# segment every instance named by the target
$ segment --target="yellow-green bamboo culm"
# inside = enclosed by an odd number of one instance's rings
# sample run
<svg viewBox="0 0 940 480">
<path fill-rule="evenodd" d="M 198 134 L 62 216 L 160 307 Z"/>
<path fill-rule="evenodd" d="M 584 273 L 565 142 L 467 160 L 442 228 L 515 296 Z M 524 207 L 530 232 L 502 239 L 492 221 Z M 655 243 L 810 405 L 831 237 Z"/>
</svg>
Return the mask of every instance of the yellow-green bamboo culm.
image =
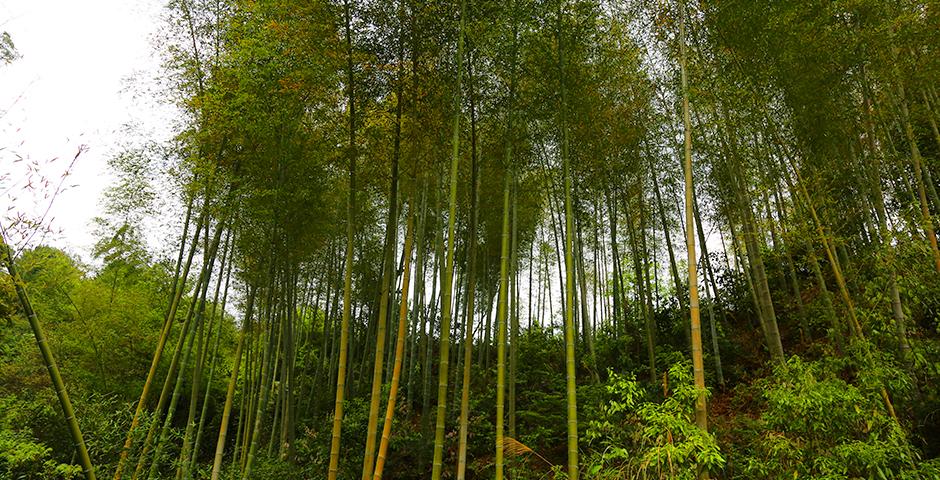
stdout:
<svg viewBox="0 0 940 480">
<path fill-rule="evenodd" d="M 382 435 L 375 464 L 373 480 L 381 480 L 389 444 L 394 413 L 400 381 L 407 327 L 408 298 L 411 263 L 411 255 L 414 233 L 414 210 L 413 205 L 407 221 L 406 234 L 403 255 L 404 259 L 400 306 L 394 365 L 390 389 Z"/>
<path fill-rule="evenodd" d="M 441 283 L 441 304 L 440 355 L 438 389 L 438 395 L 432 465 L 432 480 L 440 480 L 442 472 L 443 454 L 449 359 L 452 291 L 454 264 L 454 243 L 460 140 L 460 116 L 462 72 L 463 68 L 464 34 L 466 11 L 466 0 L 461 0 L 458 39 L 456 58 L 456 91 L 454 100 L 455 112 L 453 122 L 451 162 L 450 166 L 449 207 L 445 260 L 445 265 Z"/>
<path fill-rule="evenodd" d="M 4 235 L 0 229 L 0 248 L 4 257 L 4 262 L 11 277 L 18 299 L 32 329 L 44 363 L 59 401 L 86 480 L 95 480 L 94 468 L 91 462 L 89 454 L 69 397 L 56 362 L 31 303 L 23 281 L 19 275 L 14 260 L 12 250 L 6 242 Z"/>
</svg>

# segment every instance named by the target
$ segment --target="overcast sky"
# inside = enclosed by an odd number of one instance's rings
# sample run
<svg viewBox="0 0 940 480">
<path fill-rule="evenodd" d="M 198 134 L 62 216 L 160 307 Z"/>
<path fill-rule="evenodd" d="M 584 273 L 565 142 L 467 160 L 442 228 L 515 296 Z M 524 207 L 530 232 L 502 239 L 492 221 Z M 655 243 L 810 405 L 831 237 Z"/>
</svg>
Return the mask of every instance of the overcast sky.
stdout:
<svg viewBox="0 0 940 480">
<path fill-rule="evenodd" d="M 132 86 L 141 84 L 138 79 L 152 79 L 159 69 L 159 62 L 151 40 L 159 24 L 164 1 L 155 0 L 0 0 L 0 30 L 9 33 L 21 57 L 10 65 L 0 67 L 0 130 L 0 212 L 20 211 L 40 218 L 50 202 L 44 196 L 53 192 L 69 163 L 82 146 L 88 149 L 76 160 L 71 176 L 64 182 L 68 189 L 57 198 L 46 219 L 50 226 L 62 233 L 44 238 L 44 242 L 59 246 L 88 260 L 93 241 L 91 220 L 101 211 L 101 194 L 111 181 L 107 159 L 129 142 L 137 141 L 122 131 L 125 124 L 136 123 L 139 136 L 166 136 L 169 108 L 160 107 L 148 99 L 134 99 Z M 27 182 L 27 163 L 38 162 L 42 175 L 52 180 L 50 186 L 33 195 L 22 191 Z"/>
</svg>

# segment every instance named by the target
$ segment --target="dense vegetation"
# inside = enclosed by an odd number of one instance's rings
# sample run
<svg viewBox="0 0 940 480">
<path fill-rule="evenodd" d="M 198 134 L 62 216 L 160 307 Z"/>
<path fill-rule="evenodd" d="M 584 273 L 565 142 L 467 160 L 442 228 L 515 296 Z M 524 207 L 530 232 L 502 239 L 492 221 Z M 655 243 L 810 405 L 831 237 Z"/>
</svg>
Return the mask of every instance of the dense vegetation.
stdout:
<svg viewBox="0 0 940 480">
<path fill-rule="evenodd" d="M 34 240 L 38 225 L 6 217 L 0 296 L 0 479 L 39 478 L 433 478 L 768 478 L 940 478 L 940 251 L 937 239 L 940 178 L 940 4 L 933 0 L 626 1 L 582 0 L 341 0 L 170 0 L 162 36 L 165 73 L 154 95 L 179 107 L 173 141 L 129 149 L 111 161 L 118 182 L 108 191 L 92 265 Z M 147 228 L 149 218 L 179 214 L 177 230 Z M 178 199 L 182 211 L 157 207 L 169 196 Z M 148 234 L 168 246 L 149 252 Z"/>
</svg>

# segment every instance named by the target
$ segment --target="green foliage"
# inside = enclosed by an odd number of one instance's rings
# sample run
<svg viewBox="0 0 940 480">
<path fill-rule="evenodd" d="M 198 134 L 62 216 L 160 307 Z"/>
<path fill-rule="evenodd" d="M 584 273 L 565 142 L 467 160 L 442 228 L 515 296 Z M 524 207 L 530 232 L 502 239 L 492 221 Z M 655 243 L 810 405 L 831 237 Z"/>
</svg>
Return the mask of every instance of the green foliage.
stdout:
<svg viewBox="0 0 940 480">
<path fill-rule="evenodd" d="M 82 478 L 82 470 L 80 466 L 57 462 L 51 455 L 52 449 L 48 446 L 12 432 L 0 429 L 0 480 L 29 479 L 47 479 L 66 480 Z"/>
<path fill-rule="evenodd" d="M 865 388 L 865 378 L 858 379 L 859 386 L 840 378 L 845 372 L 837 362 L 807 362 L 792 356 L 788 363 L 775 368 L 774 375 L 756 383 L 752 389 L 760 395 L 761 413 L 756 420 L 739 419 L 748 433 L 748 440 L 734 449 L 740 449 L 743 460 L 739 459 L 740 478 L 794 478 L 804 477 L 834 479 L 863 478 L 936 478 L 940 471 L 936 462 L 921 462 L 918 453 L 909 442 L 903 429 L 887 413 L 883 402 L 877 393 Z"/>
<path fill-rule="evenodd" d="M 556 446 L 555 440 L 565 436 L 565 417 L 563 407 L 565 403 L 565 377 L 556 373 L 563 371 L 564 359 L 561 338 L 539 329 L 533 329 L 520 334 L 519 358 L 526 361 L 521 362 L 516 377 L 517 413 L 517 440 L 534 447 L 549 445 Z M 483 393 L 494 398 L 492 405 L 495 412 L 495 391 Z M 483 391 L 482 387 L 477 387 L 478 392 Z"/>
<path fill-rule="evenodd" d="M 641 476 L 648 478 L 694 479 L 700 469 L 716 471 L 722 468 L 725 462 L 714 436 L 704 432 L 695 425 L 693 408 L 697 392 L 692 381 L 690 361 L 674 363 L 668 370 L 666 396 L 659 402 L 652 393 L 643 389 L 633 377 L 611 372 L 606 388 L 609 397 L 599 420 L 589 420 L 585 436 L 595 452 L 586 467 L 588 478 L 607 479 Z"/>
<path fill-rule="evenodd" d="M 149 367 L 149 351 L 155 343 L 165 315 L 168 275 L 163 265 L 151 263 L 131 233 L 126 236 L 119 233 L 98 245 L 105 265 L 97 272 L 92 272 L 60 250 L 42 247 L 24 252 L 18 262 L 35 310 L 42 322 L 67 381 L 78 381 L 95 392 L 114 394 L 130 402 L 139 389 Z M 30 331 L 24 320 L 14 322 L 16 327 L 3 332 L 8 340 L 20 339 L 15 352 L 10 352 L 5 365 L 16 378 L 11 379 L 11 386 L 20 382 L 27 373 L 44 376 L 31 335 L 20 337 Z"/>
<path fill-rule="evenodd" d="M 100 245 L 106 263 L 96 272 L 91 272 L 60 250 L 44 247 L 24 251 L 18 262 L 28 291 L 58 360 L 91 455 L 96 466 L 103 469 L 116 460 L 129 425 L 133 405 L 150 364 L 149 356 L 163 323 L 168 276 L 164 265 L 152 264 L 133 239 L 119 233 Z M 8 435 L 5 446 L 14 439 L 25 446 L 34 445 L 31 463 L 17 456 L 15 471 L 22 474 L 54 471 L 46 463 L 70 463 L 72 448 L 59 405 L 39 356 L 34 339 L 14 297 L 8 278 L 4 276 L 0 281 L 0 305 L 10 304 L 9 312 L 3 321 L 11 327 L 0 329 L 0 431 Z M 222 322 L 223 346 L 219 353 L 229 359 L 234 335 L 231 321 Z M 214 398 L 224 395 L 224 375 L 217 375 L 211 387 Z M 67 470 L 60 473 L 47 478 L 69 478 Z"/>
</svg>

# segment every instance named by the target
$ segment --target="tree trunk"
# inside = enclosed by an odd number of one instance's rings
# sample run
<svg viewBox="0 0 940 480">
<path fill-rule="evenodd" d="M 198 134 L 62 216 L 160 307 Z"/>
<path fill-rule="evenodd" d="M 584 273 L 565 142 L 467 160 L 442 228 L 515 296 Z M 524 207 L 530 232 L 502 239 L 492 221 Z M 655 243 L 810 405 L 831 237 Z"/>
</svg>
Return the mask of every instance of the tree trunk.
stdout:
<svg viewBox="0 0 940 480">
<path fill-rule="evenodd" d="M 42 357 L 45 366 L 65 417 L 66 424 L 78 455 L 86 480 L 95 480 L 94 468 L 91 462 L 86 445 L 66 389 L 53 354 L 48 344 L 43 330 L 39 322 L 38 317 L 33 309 L 23 281 L 19 275 L 14 260 L 12 250 L 0 232 L 0 247 L 18 299 L 29 322 Z"/>
<path fill-rule="evenodd" d="M 464 334 L 463 371 L 460 408 L 458 450 L 457 480 L 465 479 L 467 452 L 468 420 L 469 416 L 469 399 L 472 359 L 473 333 L 473 320 L 475 313 L 476 271 L 476 254 L 479 214 L 478 210 L 479 192 L 479 163 L 477 151 L 477 138 L 475 96 L 472 68 L 472 61 L 468 65 L 468 78 L 470 87 L 471 151 L 471 183 L 470 226 L 468 231 L 466 308 L 464 318 Z"/>
<path fill-rule="evenodd" d="M 346 238 L 347 238 L 344 281 L 343 313 L 341 321 L 334 414 L 331 437 L 330 460 L 328 471 L 328 480 L 336 480 L 338 475 L 341 436 L 346 378 L 347 356 L 351 310 L 352 279 L 355 225 L 356 167 L 357 154 L 354 82 L 351 31 L 351 0 L 344 0 L 344 25 L 347 60 L 346 65 L 349 137 L 348 153 L 349 157 L 349 190 L 347 199 Z"/>
<path fill-rule="evenodd" d="M 403 79 L 399 71 L 396 105 L 396 118 L 395 137 L 391 168 L 391 182 L 388 206 L 388 216 L 386 226 L 386 254 L 383 264 L 383 274 L 378 312 L 374 362 L 367 432 L 361 480 L 369 480 L 374 471 L 375 444 L 378 425 L 378 416 L 381 399 L 381 392 L 384 354 L 386 338 L 390 291 L 393 286 L 397 245 L 398 219 L 398 193 L 399 160 L 401 129 L 401 100 Z M 399 45 L 399 70 L 401 67 L 401 45 Z"/>
<path fill-rule="evenodd" d="M 438 397 L 432 470 L 432 480 L 440 480 L 442 471 L 446 405 L 450 341 L 452 286 L 454 266 L 454 254 L 456 203 L 460 142 L 461 83 L 463 71 L 464 32 L 466 16 L 466 0 L 461 0 L 458 33 L 458 42 L 455 63 L 457 69 L 454 102 L 454 113 L 451 151 L 449 208 L 447 246 L 445 268 L 442 280 L 441 302 L 442 308 Z"/>
<path fill-rule="evenodd" d="M 566 82 L 564 56 L 564 44 L 561 27 L 563 10 L 559 2 L 558 11 L 558 56 L 560 103 L 559 127 L 561 131 L 561 160 L 563 172 L 565 223 L 565 268 L 566 272 L 565 289 L 565 334 L 567 421 L 567 451 L 568 455 L 567 468 L 569 480 L 579 480 L 578 447 L 575 351 L 574 300 L 574 267 L 572 242 L 575 234 L 574 227 L 574 209 L 572 203 L 572 182 L 569 163 L 569 150 L 567 118 Z"/>
<path fill-rule="evenodd" d="M 234 356 L 236 360 L 229 380 L 221 420 L 219 434 L 217 438 L 216 447 L 211 475 L 211 480 L 218 480 L 221 472 L 221 466 L 224 453 L 225 444 L 230 417 L 240 364 L 241 355 L 245 345 L 245 341 L 246 333 L 249 333 L 251 329 L 251 322 L 254 305 L 256 288 L 252 286 L 248 289 L 246 311 Z"/>
<path fill-rule="evenodd" d="M 681 2 L 679 43 L 680 49 L 680 65 L 682 89 L 682 103 L 684 134 L 685 205 L 686 213 L 686 237 L 688 252 L 688 267 L 690 300 L 689 305 L 691 320 L 692 354 L 693 363 L 694 383 L 698 393 L 695 404 L 695 418 L 697 426 L 707 432 L 707 421 L 703 359 L 701 340 L 701 328 L 699 314 L 699 306 L 695 244 L 694 223 L 693 177 L 691 151 L 691 127 L 687 76 L 686 68 L 685 21 L 685 1 Z M 708 470 L 699 470 L 699 478 L 708 478 Z"/>
<path fill-rule="evenodd" d="M 414 204 L 412 195 L 410 213 L 407 221 L 405 241 L 403 249 L 403 270 L 401 304 L 398 319 L 398 331 L 396 341 L 395 358 L 382 435 L 373 476 L 373 480 L 380 480 L 383 473 L 390 437 L 402 368 L 407 324 L 407 304 L 409 285 L 412 247 L 414 235 Z"/>
<path fill-rule="evenodd" d="M 180 300 L 184 292 L 185 283 L 189 273 L 199 236 L 208 211 L 204 208 L 197 221 L 194 229 L 195 235 L 181 275 L 178 267 L 171 289 L 171 300 L 161 333 L 157 344 L 148 375 L 146 379 L 124 444 L 121 451 L 113 480 L 120 480 L 123 474 L 125 462 L 133 444 L 135 432 L 139 423 L 141 414 L 149 397 L 149 392 L 154 380 L 168 338 L 173 325 Z M 183 230 L 177 264 L 179 264 L 185 249 L 192 203 L 190 202 Z"/>
<path fill-rule="evenodd" d="M 498 332 L 496 337 L 497 347 L 497 375 L 495 437 L 495 480 L 503 480 L 504 460 L 503 444 L 504 436 L 505 378 L 506 343 L 508 314 L 508 283 L 510 224 L 510 190 L 511 174 L 507 162 L 503 185 L 503 205 L 500 264 L 499 290 L 497 316 Z M 511 158 L 512 147 L 507 145 L 507 160 Z"/>
</svg>

